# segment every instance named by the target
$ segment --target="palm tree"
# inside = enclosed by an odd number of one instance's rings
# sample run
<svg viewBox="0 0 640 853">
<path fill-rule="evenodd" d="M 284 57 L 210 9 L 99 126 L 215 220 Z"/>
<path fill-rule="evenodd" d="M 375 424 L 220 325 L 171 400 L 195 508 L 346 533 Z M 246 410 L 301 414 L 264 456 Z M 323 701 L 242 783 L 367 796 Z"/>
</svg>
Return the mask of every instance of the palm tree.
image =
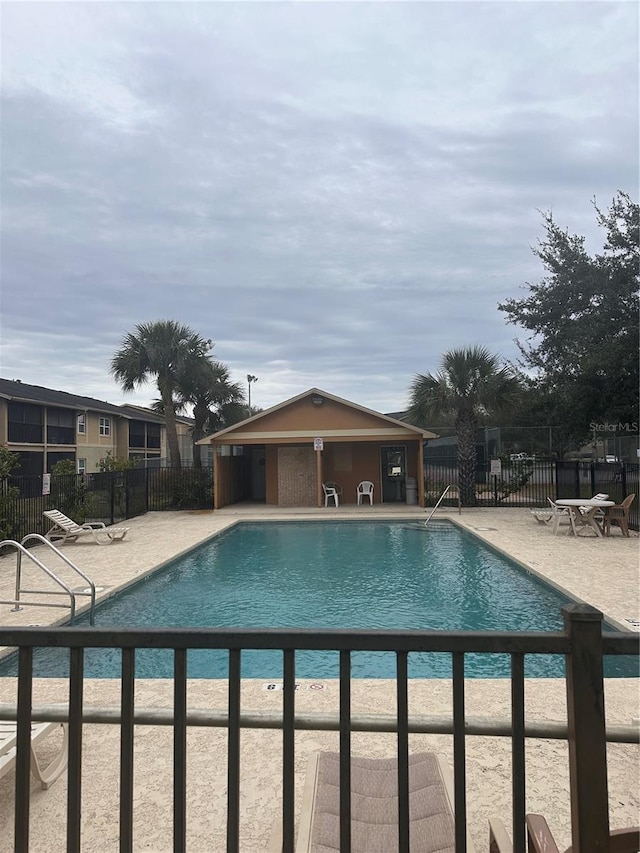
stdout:
<svg viewBox="0 0 640 853">
<path fill-rule="evenodd" d="M 128 333 L 123 339 L 121 346 L 112 359 L 110 371 L 125 392 L 132 391 L 138 386 L 155 377 L 161 398 L 165 421 L 170 463 L 172 467 L 181 467 L 180 453 L 176 427 L 176 403 L 181 381 L 203 361 L 207 360 L 207 355 L 212 346 L 212 341 L 204 339 L 187 326 L 168 320 L 138 324 L 133 333 Z"/>
<path fill-rule="evenodd" d="M 520 402 L 521 382 L 513 368 L 507 365 L 501 365 L 500 358 L 479 345 L 445 352 L 440 368 L 436 374 L 416 374 L 410 388 L 411 399 L 408 420 L 417 425 L 424 425 L 435 417 L 453 415 L 457 439 L 458 465 L 458 480 L 461 503 L 466 506 L 474 505 L 476 501 L 475 481 L 476 477 L 476 436 L 479 423 L 489 414 L 498 415 L 514 410 Z"/>
<path fill-rule="evenodd" d="M 239 384 L 230 382 L 229 368 L 220 361 L 202 360 L 202 361 L 185 374 L 180 384 L 177 408 L 184 409 L 188 404 L 193 407 L 194 424 L 192 428 L 193 448 L 193 462 L 195 467 L 202 468 L 201 448 L 196 442 L 209 433 L 225 427 L 220 414 L 224 408 L 236 404 L 241 404 L 244 400 L 243 390 Z"/>
</svg>

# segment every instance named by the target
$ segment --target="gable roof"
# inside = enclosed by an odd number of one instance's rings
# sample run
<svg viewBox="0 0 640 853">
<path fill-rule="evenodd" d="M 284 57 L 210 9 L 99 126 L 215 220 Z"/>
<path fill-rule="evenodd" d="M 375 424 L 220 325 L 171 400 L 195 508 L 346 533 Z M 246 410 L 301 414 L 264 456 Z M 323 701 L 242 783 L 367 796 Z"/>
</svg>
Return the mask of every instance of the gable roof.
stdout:
<svg viewBox="0 0 640 853">
<path fill-rule="evenodd" d="M 414 433 L 413 438 L 436 438 L 435 434 L 357 404 L 314 387 L 302 393 L 233 425 L 208 436 L 198 441 L 197 444 L 207 444 L 213 441 L 218 442 L 222 438 L 228 435 L 230 443 L 233 443 L 233 434 L 241 433 L 244 428 L 261 420 L 267 419 L 272 415 L 306 398 L 318 396 L 372 417 L 383 422 L 390 427 L 398 428 L 399 432 Z M 259 437 L 259 431 L 252 431 L 254 439 Z"/>
<path fill-rule="evenodd" d="M 24 383 L 19 380 L 9 380 L 0 378 L 0 398 L 34 404 L 55 406 L 61 408 L 70 408 L 80 412 L 89 410 L 105 414 L 109 414 L 127 419 L 147 420 L 164 423 L 164 419 L 149 410 L 136 407 L 120 406 L 93 398 Z"/>
</svg>

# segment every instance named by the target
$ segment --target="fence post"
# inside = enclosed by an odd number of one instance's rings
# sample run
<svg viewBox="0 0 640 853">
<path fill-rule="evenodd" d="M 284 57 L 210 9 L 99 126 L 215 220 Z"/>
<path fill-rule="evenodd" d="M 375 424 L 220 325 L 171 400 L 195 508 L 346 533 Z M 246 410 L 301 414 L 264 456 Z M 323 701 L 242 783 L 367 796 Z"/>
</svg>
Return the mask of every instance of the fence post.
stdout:
<svg viewBox="0 0 640 853">
<path fill-rule="evenodd" d="M 113 525 L 115 521 L 115 472 L 111 471 L 109 480 L 110 486 L 110 524 Z"/>
<path fill-rule="evenodd" d="M 604 853 L 609 850 L 609 826 L 602 644 L 602 613 L 590 605 L 575 603 L 562 608 L 564 626 L 570 642 L 570 650 L 566 658 L 566 682 L 572 837 L 572 853 Z"/>
</svg>

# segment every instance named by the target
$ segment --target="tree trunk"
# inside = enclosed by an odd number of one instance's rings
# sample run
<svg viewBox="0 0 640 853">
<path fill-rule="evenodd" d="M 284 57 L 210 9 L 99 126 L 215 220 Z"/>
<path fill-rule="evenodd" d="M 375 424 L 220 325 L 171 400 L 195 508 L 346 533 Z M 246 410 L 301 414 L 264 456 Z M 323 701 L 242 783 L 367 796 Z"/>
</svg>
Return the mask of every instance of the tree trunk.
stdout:
<svg viewBox="0 0 640 853">
<path fill-rule="evenodd" d="M 459 493 L 462 506 L 475 506 L 477 502 L 476 497 L 476 439 L 477 425 L 474 419 L 467 416 L 460 416 L 456 421 L 458 472 Z"/>
<path fill-rule="evenodd" d="M 177 432 L 174 406 L 172 397 L 167 395 L 163 395 L 163 399 L 165 422 L 170 465 L 173 468 L 181 468 L 181 459 Z"/>
<path fill-rule="evenodd" d="M 193 447 L 193 466 L 198 469 L 202 469 L 201 446 L 195 443 L 194 440 Z"/>
<path fill-rule="evenodd" d="M 202 457 L 201 452 L 202 448 L 196 442 L 205 437 L 205 425 L 210 415 L 209 407 L 196 403 L 193 408 L 194 425 L 192 430 L 193 450 L 193 464 L 194 468 L 202 469 Z"/>
</svg>

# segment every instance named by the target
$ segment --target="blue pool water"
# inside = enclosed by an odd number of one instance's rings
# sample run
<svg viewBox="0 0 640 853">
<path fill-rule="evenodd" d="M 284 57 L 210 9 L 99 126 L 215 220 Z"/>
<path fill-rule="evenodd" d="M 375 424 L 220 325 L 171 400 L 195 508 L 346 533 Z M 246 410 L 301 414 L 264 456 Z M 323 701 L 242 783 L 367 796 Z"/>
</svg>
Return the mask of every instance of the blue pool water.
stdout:
<svg viewBox="0 0 640 853">
<path fill-rule="evenodd" d="M 550 631 L 562 629 L 561 608 L 568 600 L 463 530 L 443 522 L 428 529 L 422 523 L 366 522 L 240 524 L 186 555 L 152 577 L 101 606 L 96 613 L 96 626 L 332 628 Z M 338 676 L 338 655 L 334 652 L 299 652 L 296 656 L 296 676 L 302 678 L 329 678 Z M 250 650 L 242 655 L 242 677 L 282 678 L 282 653 Z M 190 651 L 187 672 L 190 678 L 223 678 L 227 676 L 227 652 Z M 395 677 L 394 654 L 357 652 L 353 654 L 353 677 Z M 410 654 L 409 677 L 451 677 L 450 654 Z M 172 652 L 150 649 L 136 654 L 137 677 L 173 677 Z M 120 652 L 93 648 L 85 656 L 85 677 L 120 677 Z M 469 677 L 510 677 L 508 656 L 466 655 L 466 670 Z M 68 651 L 39 649 L 34 664 L 37 677 L 62 677 L 68 673 Z M 562 677 L 565 671 L 561 656 L 527 656 L 525 673 L 531 677 Z M 606 675 L 637 675 L 637 663 L 610 661 Z"/>
</svg>

